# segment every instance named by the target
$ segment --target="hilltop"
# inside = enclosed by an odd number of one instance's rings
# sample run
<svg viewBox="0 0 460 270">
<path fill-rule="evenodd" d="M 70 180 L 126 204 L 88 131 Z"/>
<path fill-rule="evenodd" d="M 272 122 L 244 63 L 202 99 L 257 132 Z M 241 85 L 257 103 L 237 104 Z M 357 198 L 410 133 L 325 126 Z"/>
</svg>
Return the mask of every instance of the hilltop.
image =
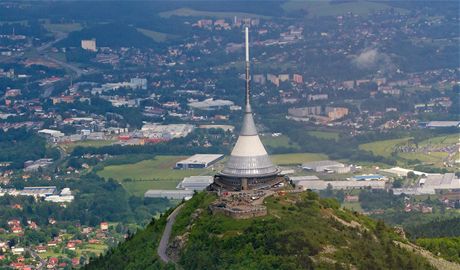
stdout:
<svg viewBox="0 0 460 270">
<path fill-rule="evenodd" d="M 152 222 L 143 230 L 129 237 L 126 242 L 111 250 L 105 255 L 92 261 L 85 269 L 175 269 L 176 267 L 186 269 L 436 269 L 428 262 L 427 257 L 413 252 L 419 249 L 381 221 L 375 221 L 367 217 L 340 208 L 336 200 L 319 198 L 317 194 L 312 192 L 302 192 L 268 197 L 264 203 L 268 209 L 268 215 L 251 219 L 237 220 L 221 215 L 213 215 L 207 210 L 210 203 L 215 200 L 215 195 L 204 193 L 197 194 L 183 205 L 172 229 L 172 234 L 167 254 L 175 263 L 163 264 L 157 255 L 156 249 L 171 210 Z"/>
</svg>

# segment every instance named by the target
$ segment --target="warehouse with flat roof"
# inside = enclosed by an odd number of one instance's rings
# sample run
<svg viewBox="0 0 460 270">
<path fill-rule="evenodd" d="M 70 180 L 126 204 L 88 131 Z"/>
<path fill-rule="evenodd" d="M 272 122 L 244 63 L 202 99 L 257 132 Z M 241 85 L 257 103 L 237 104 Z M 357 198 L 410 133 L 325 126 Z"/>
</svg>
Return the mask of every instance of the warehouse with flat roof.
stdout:
<svg viewBox="0 0 460 270">
<path fill-rule="evenodd" d="M 223 158 L 223 154 L 196 154 L 184 160 L 177 162 L 175 168 L 178 169 L 183 169 L 202 168 L 206 168 L 212 165 Z"/>
<path fill-rule="evenodd" d="M 186 177 L 180 182 L 176 188 L 179 189 L 192 190 L 201 191 L 205 189 L 211 184 L 212 184 L 214 177 L 212 176 L 189 176 L 191 177 Z"/>
<path fill-rule="evenodd" d="M 149 198 L 163 198 L 179 200 L 191 198 L 193 196 L 194 192 L 193 190 L 149 190 L 145 192 L 144 197 Z"/>
<path fill-rule="evenodd" d="M 321 160 L 323 161 L 318 161 L 308 162 L 301 165 L 304 170 L 308 170 L 318 172 L 326 172 L 343 173 L 347 173 L 351 171 L 351 170 L 350 166 L 348 166 L 342 163 L 336 161 L 326 160 Z"/>
<path fill-rule="evenodd" d="M 364 189 L 370 188 L 371 189 L 385 189 L 385 181 L 377 181 L 373 180 L 367 181 L 332 181 L 314 180 L 309 181 L 299 181 L 297 185 L 302 187 L 305 190 L 309 189 L 312 190 L 326 190 L 330 184 L 333 190 L 338 190 Z"/>
</svg>

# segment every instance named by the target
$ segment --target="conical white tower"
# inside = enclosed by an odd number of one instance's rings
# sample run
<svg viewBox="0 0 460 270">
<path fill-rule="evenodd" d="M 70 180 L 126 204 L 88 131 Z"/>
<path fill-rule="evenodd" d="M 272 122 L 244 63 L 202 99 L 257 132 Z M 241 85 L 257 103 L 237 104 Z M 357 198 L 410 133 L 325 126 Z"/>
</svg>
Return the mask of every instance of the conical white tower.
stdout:
<svg viewBox="0 0 460 270">
<path fill-rule="evenodd" d="M 245 30 L 246 44 L 246 91 L 243 124 L 238 139 L 224 168 L 218 176 L 217 182 L 219 180 L 225 184 L 238 187 L 238 189 L 249 189 L 258 184 L 270 183 L 278 175 L 280 171 L 271 161 L 260 139 L 254 122 L 253 115 L 250 103 L 250 99 L 249 48 L 248 30 L 247 26 Z"/>
</svg>

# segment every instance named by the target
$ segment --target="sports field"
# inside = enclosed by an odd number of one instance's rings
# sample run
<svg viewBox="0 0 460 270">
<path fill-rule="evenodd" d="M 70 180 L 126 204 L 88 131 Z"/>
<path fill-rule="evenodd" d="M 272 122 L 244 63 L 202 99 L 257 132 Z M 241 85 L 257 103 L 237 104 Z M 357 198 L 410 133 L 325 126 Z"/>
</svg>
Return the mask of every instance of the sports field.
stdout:
<svg viewBox="0 0 460 270">
<path fill-rule="evenodd" d="M 185 156 L 158 156 L 153 159 L 146 160 L 132 164 L 114 165 L 104 167 L 101 171 L 98 171 L 98 175 L 107 179 L 112 178 L 120 182 L 125 188 L 129 192 L 136 195 L 142 195 L 149 189 L 174 189 L 181 180 L 185 177 L 195 175 L 212 175 L 213 173 L 211 169 L 201 169 L 179 170 L 172 169 L 174 168 L 176 162 L 186 158 Z M 130 181 L 126 181 L 125 179 L 131 179 Z"/>
</svg>

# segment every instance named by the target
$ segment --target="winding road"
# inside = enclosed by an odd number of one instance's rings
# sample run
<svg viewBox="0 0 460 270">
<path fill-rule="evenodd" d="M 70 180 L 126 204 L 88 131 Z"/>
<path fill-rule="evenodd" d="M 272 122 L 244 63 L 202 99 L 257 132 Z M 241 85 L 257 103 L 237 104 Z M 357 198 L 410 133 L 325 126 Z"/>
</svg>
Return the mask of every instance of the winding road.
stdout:
<svg viewBox="0 0 460 270">
<path fill-rule="evenodd" d="M 166 225 L 164 230 L 158 247 L 157 252 L 161 260 L 166 263 L 170 262 L 171 260 L 166 253 L 169 241 L 171 235 L 172 227 L 180 210 L 183 206 L 185 204 L 183 204 L 179 206 L 168 216 Z"/>
</svg>

